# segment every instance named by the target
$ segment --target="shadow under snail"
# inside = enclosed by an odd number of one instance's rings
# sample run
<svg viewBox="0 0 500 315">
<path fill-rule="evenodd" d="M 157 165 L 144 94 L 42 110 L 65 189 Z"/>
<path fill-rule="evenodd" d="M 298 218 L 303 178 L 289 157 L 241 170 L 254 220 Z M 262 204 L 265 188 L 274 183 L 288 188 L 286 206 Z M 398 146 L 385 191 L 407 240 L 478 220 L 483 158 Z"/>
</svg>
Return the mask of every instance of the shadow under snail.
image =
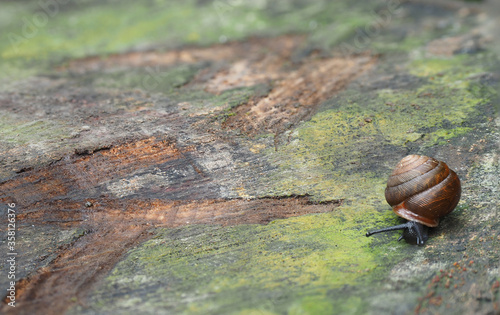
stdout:
<svg viewBox="0 0 500 315">
<path fill-rule="evenodd" d="M 459 202 L 461 191 L 460 181 L 456 173 L 443 162 L 430 157 L 417 155 L 410 155 L 403 158 L 389 177 L 385 193 L 385 198 L 396 214 L 409 221 L 403 224 L 367 232 L 366 237 L 377 233 L 396 230 L 403 230 L 403 234 L 399 237 L 398 241 L 407 236 L 415 238 L 418 245 L 423 245 L 428 238 L 426 227 L 437 227 L 440 219 L 451 212 Z"/>
</svg>

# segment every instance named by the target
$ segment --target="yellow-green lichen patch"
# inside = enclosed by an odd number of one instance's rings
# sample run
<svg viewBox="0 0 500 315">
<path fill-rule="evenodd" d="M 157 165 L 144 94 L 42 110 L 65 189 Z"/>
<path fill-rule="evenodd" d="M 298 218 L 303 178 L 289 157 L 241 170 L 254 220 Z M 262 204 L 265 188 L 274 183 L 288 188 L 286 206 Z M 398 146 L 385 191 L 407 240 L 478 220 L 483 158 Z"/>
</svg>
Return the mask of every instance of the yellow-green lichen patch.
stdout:
<svg viewBox="0 0 500 315">
<path fill-rule="evenodd" d="M 447 61 L 439 68 L 440 80 L 429 80 L 436 73 L 423 70 L 416 72 L 422 75 L 427 74 L 428 83 L 414 89 L 384 89 L 373 92 L 360 93 L 356 91 L 347 91 L 329 104 L 325 105 L 323 111 L 317 114 L 290 134 L 288 142 L 277 151 L 270 149 L 266 152 L 272 163 L 278 167 L 277 172 L 264 180 L 274 184 L 268 193 L 280 195 L 301 194 L 309 194 L 320 200 L 357 198 L 361 195 L 372 196 L 382 193 L 385 179 L 396 161 L 388 161 L 382 156 L 389 151 L 388 147 L 403 147 L 413 142 L 424 148 L 430 146 L 443 143 L 458 136 L 464 136 L 470 129 L 466 124 L 479 114 L 477 109 L 488 102 L 487 95 L 479 95 L 461 86 L 469 84 L 465 77 L 461 75 L 459 69 L 470 74 L 480 71 L 481 67 L 464 65 L 465 57 L 457 57 L 453 62 Z M 423 61 L 419 61 L 421 70 L 427 68 Z M 428 60 L 433 65 L 436 60 Z"/>
<path fill-rule="evenodd" d="M 381 91 L 378 98 L 389 110 L 384 113 L 377 113 L 375 117 L 379 118 L 380 131 L 388 141 L 395 145 L 403 145 L 410 141 L 418 140 L 419 136 L 424 138 L 423 146 L 429 146 L 439 143 L 441 136 L 446 135 L 445 140 L 465 133 L 463 124 L 475 114 L 477 106 L 484 104 L 486 100 L 475 96 L 462 88 L 452 88 L 442 85 L 426 85 L 412 91 Z"/>
<path fill-rule="evenodd" d="M 325 298 L 327 297 L 315 296 L 307 296 L 293 303 L 288 310 L 288 314 L 294 315 L 311 314 L 334 314 L 334 309 L 332 303 Z"/>
<path fill-rule="evenodd" d="M 432 82 L 436 84 L 443 84 L 451 88 L 468 88 L 470 83 L 468 78 L 472 77 L 479 74 L 484 73 L 485 69 L 483 67 L 475 65 L 467 65 L 467 64 L 475 61 L 478 57 L 473 57 L 466 55 L 457 55 L 450 58 L 417 58 L 410 63 L 408 67 L 409 72 L 414 75 L 427 78 Z"/>
<path fill-rule="evenodd" d="M 116 3 L 92 1 L 84 5 L 66 1 L 19 3 L 3 3 L 2 8 L 2 33 L 0 37 L 0 56 L 4 62 L 0 62 L 0 78 L 17 78 L 45 71 L 64 60 L 94 55 L 102 55 L 124 51 L 132 48 L 141 49 L 145 47 L 176 47 L 187 44 L 207 45 L 242 39 L 250 35 L 264 34 L 270 36 L 294 32 L 321 32 L 329 35 L 329 42 L 338 42 L 342 36 L 336 36 L 332 40 L 332 32 L 328 29 L 337 25 L 335 34 L 351 33 L 368 19 L 370 11 L 375 5 L 353 6 L 348 2 L 297 3 L 293 1 L 282 1 L 279 5 L 270 2 L 232 1 L 176 1 L 161 0 L 146 3 L 127 1 Z"/>
<path fill-rule="evenodd" d="M 167 309 L 174 313 L 205 314 L 216 314 L 238 312 L 251 312 L 255 305 L 259 305 L 259 310 L 281 314 L 287 311 L 297 314 L 304 311 L 325 313 L 332 309 L 335 302 L 340 302 L 339 296 L 332 296 L 334 291 L 340 294 L 344 285 L 354 285 L 378 269 L 377 255 L 383 256 L 382 250 L 368 247 L 369 241 L 359 230 L 349 207 L 340 213 L 302 216 L 287 220 L 277 220 L 266 226 L 256 225 L 246 225 L 223 228 L 212 226 L 193 226 L 174 229 L 158 230 L 156 237 L 129 252 L 125 260 L 119 263 L 91 298 L 100 311 L 126 309 L 147 312 Z M 134 306 L 127 292 L 142 292 L 140 302 Z M 360 308 L 359 301 L 353 301 L 352 309 Z"/>
<path fill-rule="evenodd" d="M 428 135 L 427 137 L 431 143 L 434 143 L 438 145 L 443 145 L 447 143 L 447 140 L 457 137 L 461 135 L 465 135 L 473 130 L 471 129 L 473 128 L 465 127 L 457 127 L 452 130 L 440 129 Z"/>
</svg>

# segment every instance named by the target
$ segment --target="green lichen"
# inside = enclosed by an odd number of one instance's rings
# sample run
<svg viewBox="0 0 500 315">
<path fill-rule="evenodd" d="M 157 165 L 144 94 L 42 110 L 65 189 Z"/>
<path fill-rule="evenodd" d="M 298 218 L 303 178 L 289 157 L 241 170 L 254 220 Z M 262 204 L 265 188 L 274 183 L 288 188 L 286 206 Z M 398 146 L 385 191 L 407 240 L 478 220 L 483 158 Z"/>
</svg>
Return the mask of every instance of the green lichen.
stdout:
<svg viewBox="0 0 500 315">
<path fill-rule="evenodd" d="M 327 300 L 326 297 L 316 296 L 307 296 L 292 304 L 288 310 L 288 314 L 292 315 L 313 314 L 334 314 L 334 309 L 332 303 Z"/>
<path fill-rule="evenodd" d="M 2 4 L 0 46 L 0 79 L 13 79 L 49 71 L 66 60 L 94 55 L 105 55 L 134 49 L 155 48 L 170 48 L 188 44 L 207 45 L 234 40 L 240 40 L 252 35 L 273 36 L 290 33 L 308 33 L 308 45 L 328 50 L 348 45 L 353 53 L 376 48 L 376 44 L 382 42 L 381 50 L 392 45 L 396 51 L 405 51 L 430 38 L 443 35 L 448 29 L 441 30 L 438 34 L 424 29 L 418 36 L 405 36 L 404 43 L 398 38 L 385 38 L 392 32 L 384 30 L 400 27 L 401 23 L 398 14 L 392 14 L 388 20 L 382 12 L 392 8 L 390 1 L 379 0 L 369 2 L 336 1 L 332 2 L 282 1 L 278 3 L 262 1 L 183 1 L 159 0 L 146 3 L 127 1 L 117 5 L 113 2 L 88 1 L 83 4 L 67 1 L 46 1 L 24 3 L 10 2 Z M 380 32 L 369 36 L 358 45 L 357 36 L 370 31 L 370 26 L 381 24 Z M 414 42 L 419 39 L 415 44 L 403 46 L 405 42 Z"/>
<path fill-rule="evenodd" d="M 427 137 L 430 142 L 439 145 L 443 145 L 447 144 L 450 139 L 457 137 L 461 135 L 466 135 L 473 130 L 471 129 L 473 128 L 465 127 L 458 127 L 451 130 L 441 129 L 434 132 L 428 135 Z"/>
<path fill-rule="evenodd" d="M 203 5 L 198 1 L 157 1 L 145 3 L 131 2 L 119 6 L 111 2 L 90 1 L 83 6 L 72 2 L 44 1 L 20 4 L 14 2 L 2 4 L 2 33 L 0 37 L 0 55 L 4 62 L 0 63 L 0 78 L 16 78 L 50 69 L 54 63 L 59 63 L 69 58 L 79 58 L 91 55 L 103 55 L 123 51 L 131 48 L 155 46 L 172 47 L 194 43 L 202 45 L 241 39 L 253 34 L 265 31 L 267 36 L 293 32 L 310 31 L 312 20 L 314 25 L 328 24 L 335 20 L 339 22 L 349 19 L 357 19 L 359 24 L 364 18 L 358 14 L 348 17 L 344 14 L 348 7 L 348 3 L 324 3 L 299 6 L 290 1 L 277 6 L 263 2 L 225 1 L 210 1 Z M 313 19 L 318 13 L 322 13 L 322 18 L 317 22 Z M 50 7 L 43 6 L 39 3 L 51 3 Z"/>
<path fill-rule="evenodd" d="M 427 78 L 435 84 L 442 84 L 452 88 L 466 89 L 471 85 L 470 78 L 485 72 L 484 68 L 477 64 L 481 56 L 457 55 L 451 58 L 418 58 L 412 61 L 408 67 L 409 72 L 414 75 Z"/>
<path fill-rule="evenodd" d="M 311 215 L 273 222 L 267 226 L 251 225 L 224 228 L 209 226 L 194 226 L 176 229 L 158 230 L 155 238 L 130 251 L 126 259 L 119 263 L 92 298 L 101 312 L 123 310 L 155 313 L 155 310 L 167 309 L 175 313 L 206 314 L 230 313 L 239 310 L 244 314 L 259 304 L 259 310 L 281 314 L 287 311 L 294 314 L 311 314 L 332 310 L 335 303 L 328 294 L 332 290 L 339 290 L 347 284 L 355 285 L 363 277 L 377 269 L 382 251 L 369 248 L 369 241 L 359 230 L 359 225 L 348 210 L 334 214 Z M 131 304 L 127 292 L 142 292 L 139 304 Z M 119 296 L 111 292 L 123 292 Z M 360 302 L 352 300 L 352 304 Z"/>
<path fill-rule="evenodd" d="M 422 148 L 445 143 L 449 140 L 466 134 L 471 129 L 466 125 L 478 114 L 478 108 L 488 102 L 488 98 L 469 91 L 469 76 L 483 71 L 480 66 L 468 66 L 469 58 L 461 56 L 439 62 L 430 58 L 428 66 L 423 59 L 415 63 L 415 67 L 410 66 L 414 74 L 424 77 L 429 82 L 413 89 L 386 89 L 370 92 L 347 91 L 333 101 L 326 103 L 324 109 L 294 131 L 289 138 L 289 142 L 277 151 L 270 149 L 266 152 L 273 163 L 279 167 L 277 173 L 266 179 L 275 185 L 268 193 L 277 195 L 310 194 L 320 200 L 356 198 L 381 194 L 386 177 L 395 162 L 384 164 L 383 159 L 376 163 L 366 154 L 381 155 L 388 151 L 383 146 L 403 147 L 409 143 L 415 142 Z M 357 183 L 357 190 L 352 190 L 352 183 Z M 431 80 L 439 73 L 439 79 Z"/>
</svg>

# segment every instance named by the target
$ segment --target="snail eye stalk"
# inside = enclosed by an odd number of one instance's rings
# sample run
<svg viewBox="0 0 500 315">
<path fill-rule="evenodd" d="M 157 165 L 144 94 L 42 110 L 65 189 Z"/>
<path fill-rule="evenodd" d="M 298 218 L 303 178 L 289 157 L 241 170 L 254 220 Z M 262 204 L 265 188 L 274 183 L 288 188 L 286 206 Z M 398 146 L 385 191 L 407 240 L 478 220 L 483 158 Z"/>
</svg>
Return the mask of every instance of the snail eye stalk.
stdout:
<svg viewBox="0 0 500 315">
<path fill-rule="evenodd" d="M 368 237 L 374 234 L 391 231 L 399 230 L 403 230 L 402 235 L 398 239 L 398 241 L 406 237 L 415 239 L 418 246 L 419 245 L 423 245 L 428 238 L 427 232 L 423 225 L 417 222 L 409 221 L 409 222 L 402 224 L 385 228 L 380 229 L 367 232 L 366 235 Z"/>
</svg>

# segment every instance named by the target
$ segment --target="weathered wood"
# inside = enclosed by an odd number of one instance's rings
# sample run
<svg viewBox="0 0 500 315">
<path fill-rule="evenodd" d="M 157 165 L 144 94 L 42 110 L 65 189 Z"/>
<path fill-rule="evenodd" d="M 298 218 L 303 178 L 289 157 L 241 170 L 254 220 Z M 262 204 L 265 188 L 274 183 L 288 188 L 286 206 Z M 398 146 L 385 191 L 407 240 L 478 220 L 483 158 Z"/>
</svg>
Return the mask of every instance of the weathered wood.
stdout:
<svg viewBox="0 0 500 315">
<path fill-rule="evenodd" d="M 288 314 L 495 314 L 500 312 L 499 128 L 498 105 L 498 5 L 487 2 L 469 3 L 458 1 L 379 1 L 353 4 L 349 1 L 319 2 L 246 3 L 235 1 L 206 1 L 171 3 L 90 3 L 89 9 L 52 1 L 50 7 L 27 2 L 3 2 L 8 16 L 0 40 L 0 147 L 1 253 L 9 253 L 7 222 L 8 204 L 16 203 L 16 309 L 9 306 L 6 293 L 2 313 L 91 314 L 139 313 L 144 314 Z M 433 230 L 425 247 L 397 241 L 396 233 L 365 238 L 366 230 L 399 222 L 383 198 L 384 183 L 395 163 L 406 154 L 425 154 L 444 160 L 461 177 L 463 190 L 460 205 Z M 9 288 L 8 263 L 1 263 L 1 290 Z"/>
</svg>

